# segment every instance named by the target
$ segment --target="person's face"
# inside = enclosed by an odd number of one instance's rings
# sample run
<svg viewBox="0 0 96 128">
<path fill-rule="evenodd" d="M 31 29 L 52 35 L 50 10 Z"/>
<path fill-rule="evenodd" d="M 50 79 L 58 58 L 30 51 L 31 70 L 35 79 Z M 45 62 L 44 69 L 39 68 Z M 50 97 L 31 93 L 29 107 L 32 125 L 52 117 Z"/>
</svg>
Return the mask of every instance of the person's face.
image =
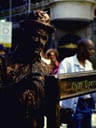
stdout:
<svg viewBox="0 0 96 128">
<path fill-rule="evenodd" d="M 39 51 L 43 51 L 42 50 L 48 41 L 48 34 L 46 30 L 43 29 L 40 29 L 36 30 L 36 31 L 32 36 L 32 38 L 35 44 L 34 43 L 35 49 L 35 50 L 41 52 Z"/>
<path fill-rule="evenodd" d="M 49 57 L 49 58 L 52 62 L 56 61 L 56 54 L 54 52 L 50 52 Z"/>
<path fill-rule="evenodd" d="M 86 48 L 86 59 L 91 59 L 94 55 L 95 51 L 95 47 L 93 42 L 91 41 L 89 41 Z"/>
<path fill-rule="evenodd" d="M 4 50 L 0 50 L 0 55 L 5 55 L 5 51 Z"/>
</svg>

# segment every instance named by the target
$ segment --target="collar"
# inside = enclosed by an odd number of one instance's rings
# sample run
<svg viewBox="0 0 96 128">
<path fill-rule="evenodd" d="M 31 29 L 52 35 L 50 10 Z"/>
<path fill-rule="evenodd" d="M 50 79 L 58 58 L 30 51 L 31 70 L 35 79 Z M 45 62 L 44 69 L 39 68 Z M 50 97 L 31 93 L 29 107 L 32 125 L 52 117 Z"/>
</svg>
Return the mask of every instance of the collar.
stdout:
<svg viewBox="0 0 96 128">
<path fill-rule="evenodd" d="M 77 58 L 77 54 L 75 54 L 74 57 L 74 61 L 75 65 L 79 65 L 78 66 L 80 65 L 78 59 Z"/>
<path fill-rule="evenodd" d="M 74 61 L 75 65 L 80 66 L 81 68 L 81 66 L 77 58 L 77 54 L 75 54 L 74 57 Z M 88 64 L 88 60 L 86 58 L 85 63 L 85 65 Z"/>
</svg>

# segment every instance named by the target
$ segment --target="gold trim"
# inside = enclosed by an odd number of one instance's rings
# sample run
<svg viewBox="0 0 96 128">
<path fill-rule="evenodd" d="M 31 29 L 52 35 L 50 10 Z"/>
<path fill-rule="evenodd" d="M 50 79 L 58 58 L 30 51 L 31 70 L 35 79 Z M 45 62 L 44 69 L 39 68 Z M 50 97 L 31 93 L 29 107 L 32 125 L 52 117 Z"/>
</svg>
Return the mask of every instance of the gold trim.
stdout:
<svg viewBox="0 0 96 128">
<path fill-rule="evenodd" d="M 77 45 L 73 43 L 69 43 L 58 47 L 59 48 L 75 48 L 73 49 L 77 48 Z"/>
</svg>

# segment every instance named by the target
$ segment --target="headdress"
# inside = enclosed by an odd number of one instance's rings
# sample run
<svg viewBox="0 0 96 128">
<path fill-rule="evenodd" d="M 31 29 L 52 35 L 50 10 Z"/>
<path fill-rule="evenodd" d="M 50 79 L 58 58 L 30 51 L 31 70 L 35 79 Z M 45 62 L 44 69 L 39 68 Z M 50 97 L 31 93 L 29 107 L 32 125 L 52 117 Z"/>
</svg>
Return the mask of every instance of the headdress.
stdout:
<svg viewBox="0 0 96 128">
<path fill-rule="evenodd" d="M 39 27 L 44 29 L 50 33 L 52 33 L 56 30 L 54 28 L 50 23 L 50 19 L 49 15 L 45 12 L 41 10 L 36 10 L 32 11 L 32 13 L 29 13 L 26 19 L 21 21 L 20 22 L 20 26 L 25 29 L 29 29 L 29 30 L 33 28 L 33 29 L 37 27 L 38 28 Z"/>
</svg>

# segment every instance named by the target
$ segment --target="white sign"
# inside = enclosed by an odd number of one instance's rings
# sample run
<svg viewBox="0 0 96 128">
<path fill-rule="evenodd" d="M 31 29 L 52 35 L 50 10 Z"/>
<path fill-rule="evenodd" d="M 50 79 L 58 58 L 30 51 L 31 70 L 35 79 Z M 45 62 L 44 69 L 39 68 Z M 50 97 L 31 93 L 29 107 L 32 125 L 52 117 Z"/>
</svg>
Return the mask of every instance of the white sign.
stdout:
<svg viewBox="0 0 96 128">
<path fill-rule="evenodd" d="M 12 43 L 12 22 L 1 22 L 0 20 L 0 44 L 2 44 L 6 47 L 11 47 Z"/>
</svg>

